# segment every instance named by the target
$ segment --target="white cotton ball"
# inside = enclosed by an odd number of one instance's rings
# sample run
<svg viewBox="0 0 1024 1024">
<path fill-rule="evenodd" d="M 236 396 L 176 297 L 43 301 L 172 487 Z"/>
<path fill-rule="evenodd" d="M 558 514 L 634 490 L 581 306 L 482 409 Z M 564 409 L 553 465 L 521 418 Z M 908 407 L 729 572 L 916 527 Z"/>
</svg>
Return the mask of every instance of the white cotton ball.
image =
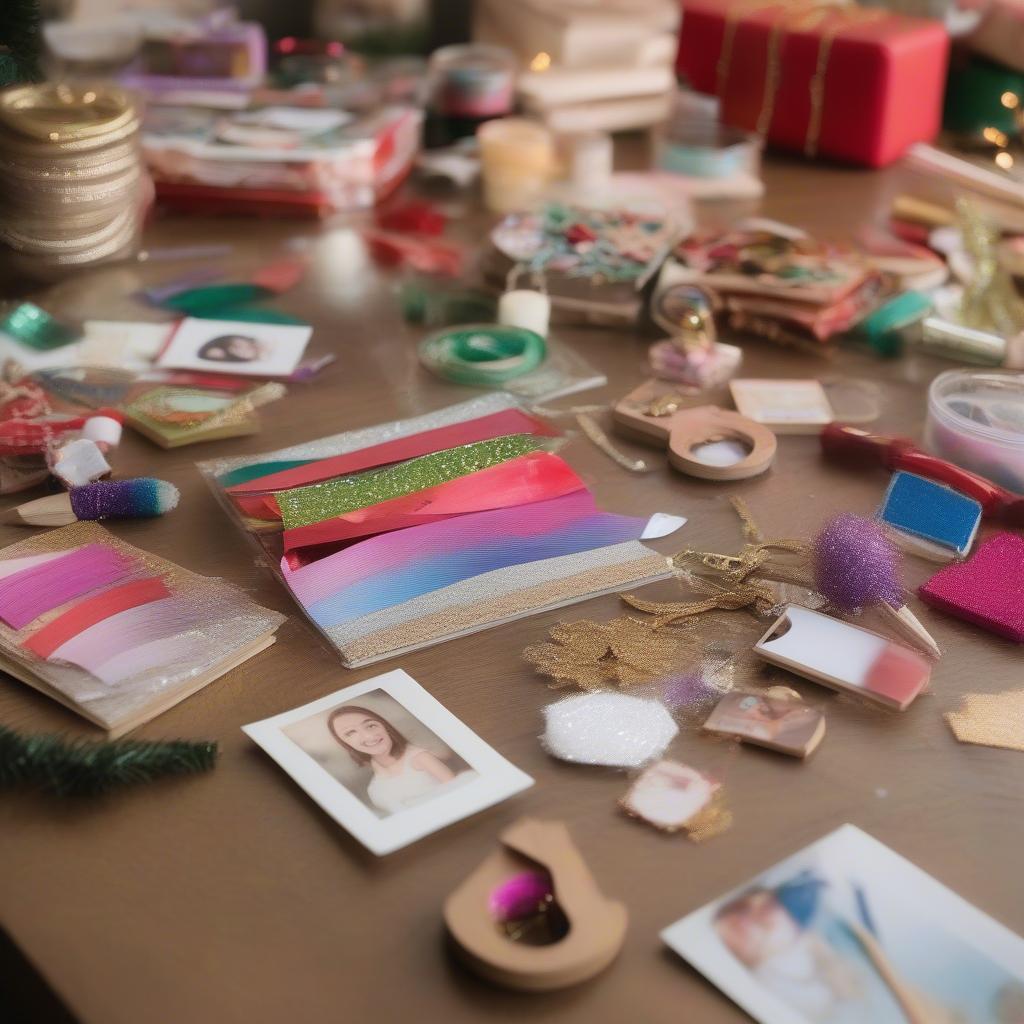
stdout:
<svg viewBox="0 0 1024 1024">
<path fill-rule="evenodd" d="M 97 415 L 86 419 L 82 429 L 82 434 L 85 438 L 109 447 L 118 447 L 122 436 L 122 424 L 111 417 Z"/>
<path fill-rule="evenodd" d="M 546 726 L 542 742 L 550 754 L 563 760 L 580 763 L 621 767 L 636 767 L 662 754 L 679 730 L 670 714 L 661 703 L 616 692 L 602 692 L 569 697 L 547 706 L 544 710 Z"/>
</svg>

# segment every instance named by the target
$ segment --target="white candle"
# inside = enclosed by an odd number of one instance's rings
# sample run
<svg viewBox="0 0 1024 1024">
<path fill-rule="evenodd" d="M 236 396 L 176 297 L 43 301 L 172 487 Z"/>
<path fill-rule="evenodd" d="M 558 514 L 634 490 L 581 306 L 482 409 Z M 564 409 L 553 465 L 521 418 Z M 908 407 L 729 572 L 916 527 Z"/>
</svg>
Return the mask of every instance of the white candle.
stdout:
<svg viewBox="0 0 1024 1024">
<path fill-rule="evenodd" d="M 568 152 L 569 175 L 572 186 L 579 194 L 603 193 L 608 189 L 613 168 L 613 144 L 609 134 L 602 132 L 575 133 L 564 137 L 564 143 Z"/>
<path fill-rule="evenodd" d="M 500 297 L 498 307 L 498 322 L 503 325 L 520 327 L 533 331 L 545 339 L 548 333 L 550 310 L 550 301 L 547 295 L 540 291 L 525 289 L 514 289 L 506 292 Z"/>
</svg>

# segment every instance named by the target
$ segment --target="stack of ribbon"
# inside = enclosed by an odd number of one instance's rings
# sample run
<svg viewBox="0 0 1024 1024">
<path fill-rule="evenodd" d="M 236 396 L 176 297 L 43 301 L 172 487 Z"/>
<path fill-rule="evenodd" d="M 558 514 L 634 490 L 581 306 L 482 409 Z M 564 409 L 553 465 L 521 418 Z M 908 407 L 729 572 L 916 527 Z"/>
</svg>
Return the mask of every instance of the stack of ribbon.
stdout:
<svg viewBox="0 0 1024 1024">
<path fill-rule="evenodd" d="M 494 394 L 413 419 L 344 434 L 277 452 L 204 464 L 200 467 L 233 513 L 280 566 L 281 577 L 308 616 L 338 649 L 346 666 L 354 667 L 533 613 L 668 576 L 667 561 L 638 541 L 670 532 L 682 522 L 666 516 L 648 520 L 602 512 L 576 473 L 550 449 L 555 430 L 519 409 L 508 395 Z"/>
<path fill-rule="evenodd" d="M 143 218 L 152 197 L 152 187 L 142 167 L 138 141 L 139 118 L 130 96 L 119 88 L 103 85 L 48 84 L 23 86 L 0 94 L 0 239 L 19 255 L 24 270 L 45 278 L 59 276 L 62 271 L 125 257 L 135 251 Z"/>
</svg>

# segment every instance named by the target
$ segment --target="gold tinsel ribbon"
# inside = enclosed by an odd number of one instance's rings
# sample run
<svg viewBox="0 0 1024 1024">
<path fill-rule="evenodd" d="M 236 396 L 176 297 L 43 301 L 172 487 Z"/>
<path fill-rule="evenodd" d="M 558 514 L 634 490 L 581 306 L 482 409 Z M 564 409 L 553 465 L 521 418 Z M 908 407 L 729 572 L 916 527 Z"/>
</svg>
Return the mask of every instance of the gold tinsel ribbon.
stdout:
<svg viewBox="0 0 1024 1024">
<path fill-rule="evenodd" d="M 766 540 L 742 498 L 732 497 L 731 502 L 742 524 L 745 544 L 740 554 L 732 555 L 686 549 L 671 557 L 670 562 L 682 580 L 701 596 L 698 600 L 686 602 L 655 602 L 623 594 L 623 600 L 633 608 L 657 616 L 658 625 L 668 624 L 712 610 L 738 610 L 752 606 L 757 613 L 766 614 L 779 603 L 775 589 L 769 581 L 790 583 L 809 588 L 814 587 L 807 564 L 808 542 L 798 539 L 780 539 Z M 787 560 L 780 556 L 785 553 L 798 557 Z"/>
<path fill-rule="evenodd" d="M 626 615 L 602 624 L 588 621 L 558 624 L 550 632 L 549 642 L 526 647 L 522 656 L 542 674 L 551 677 L 553 687 L 574 684 L 587 691 L 650 682 L 667 676 L 678 663 L 679 653 L 695 639 L 663 627 L 678 626 L 697 615 L 717 610 L 730 611 L 752 608 L 757 614 L 767 614 L 781 603 L 773 582 L 786 582 L 813 589 L 806 559 L 809 543 L 796 539 L 765 540 L 743 499 L 733 497 L 732 504 L 741 522 L 746 543 L 738 556 L 686 549 L 669 558 L 678 578 L 698 595 L 695 600 L 671 602 L 648 601 L 633 594 L 621 594 L 622 600 L 633 609 L 655 617 L 653 622 Z"/>
<path fill-rule="evenodd" d="M 1017 292 L 1011 277 L 999 259 L 998 246 L 1001 236 L 999 229 L 980 213 L 975 203 L 961 198 L 956 203 L 957 218 L 965 246 L 973 265 L 973 272 L 964 289 L 960 314 L 963 324 L 968 327 L 997 333 L 1005 337 L 1012 337 L 1024 329 L 1024 301 Z"/>
</svg>

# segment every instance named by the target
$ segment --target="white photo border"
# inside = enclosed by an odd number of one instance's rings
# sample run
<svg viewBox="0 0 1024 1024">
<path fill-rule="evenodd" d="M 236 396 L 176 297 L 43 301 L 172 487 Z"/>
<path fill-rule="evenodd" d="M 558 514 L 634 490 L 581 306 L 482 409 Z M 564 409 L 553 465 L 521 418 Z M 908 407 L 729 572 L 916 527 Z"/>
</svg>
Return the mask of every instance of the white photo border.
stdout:
<svg viewBox="0 0 1024 1024">
<path fill-rule="evenodd" d="M 809 1018 L 764 988 L 728 951 L 714 932 L 713 919 L 719 908 L 738 897 L 767 876 L 786 875 L 802 869 L 815 854 L 827 863 L 830 851 L 842 849 L 841 857 L 859 864 L 863 870 L 869 866 L 884 871 L 885 884 L 892 889 L 914 894 L 914 903 L 922 908 L 922 927 L 927 926 L 928 918 L 941 915 L 947 922 L 955 920 L 957 938 L 973 946 L 1009 974 L 1024 979 L 1024 939 L 951 890 L 922 869 L 858 827 L 848 823 L 782 861 L 767 868 L 734 889 L 670 925 L 660 933 L 662 940 L 760 1024 L 810 1024 Z"/>
<path fill-rule="evenodd" d="M 210 320 L 197 317 L 185 317 L 173 328 L 156 360 L 156 366 L 162 369 L 190 370 L 216 374 L 264 377 L 288 377 L 300 363 L 314 330 L 310 325 L 249 322 L 226 320 Z M 203 344 L 221 335 L 236 335 L 253 337 L 274 347 L 269 357 L 249 363 L 202 360 L 197 354 Z"/>
<path fill-rule="evenodd" d="M 266 752 L 332 818 L 377 856 L 389 854 L 431 833 L 493 805 L 532 786 L 535 780 L 502 756 L 432 696 L 404 670 L 397 669 L 356 684 L 270 718 L 243 726 L 241 730 Z M 468 780 L 450 793 L 406 809 L 383 820 L 283 732 L 284 727 L 376 691 L 386 693 L 435 734 L 477 773 L 477 778 Z"/>
</svg>

